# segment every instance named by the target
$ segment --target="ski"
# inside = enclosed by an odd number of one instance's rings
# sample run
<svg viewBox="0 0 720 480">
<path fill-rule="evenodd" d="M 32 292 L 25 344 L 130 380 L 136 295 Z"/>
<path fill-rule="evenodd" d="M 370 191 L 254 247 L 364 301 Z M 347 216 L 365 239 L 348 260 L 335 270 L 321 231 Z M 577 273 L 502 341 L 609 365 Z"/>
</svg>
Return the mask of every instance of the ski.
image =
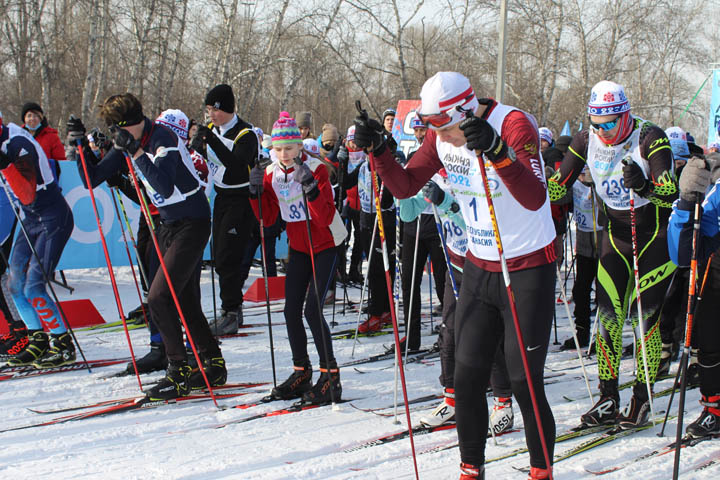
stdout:
<svg viewBox="0 0 720 480">
<path fill-rule="evenodd" d="M 26 408 L 31 412 L 42 415 L 63 413 L 72 411 L 88 409 L 119 404 L 135 400 L 138 397 L 126 397 L 115 399 L 105 400 L 93 403 L 76 405 L 54 409 L 42 409 Z M 221 391 L 225 392 L 231 390 L 242 390 L 267 385 L 269 382 L 262 382 L 260 383 L 232 383 L 217 387 L 213 387 L 213 391 Z M 207 389 L 205 388 L 195 391 L 204 394 L 208 394 Z"/>
<path fill-rule="evenodd" d="M 258 335 L 259 335 L 265 332 L 262 331 L 252 331 L 248 332 L 238 332 L 233 334 L 229 334 L 223 335 L 216 337 L 219 339 L 228 339 L 233 338 L 246 337 Z"/>
<path fill-rule="evenodd" d="M 443 395 L 437 394 L 431 394 L 409 400 L 408 405 L 423 403 L 434 400 L 438 400 L 444 397 Z M 383 410 L 389 409 L 394 407 L 394 404 L 382 407 L 370 408 L 362 408 L 351 404 L 349 405 L 357 410 L 362 411 L 368 413 L 374 413 Z M 398 407 L 403 406 L 406 404 L 403 402 L 398 402 Z"/>
<path fill-rule="evenodd" d="M 688 472 L 686 471 L 699 472 L 705 470 L 711 467 L 716 465 L 720 465 L 720 452 L 716 452 L 715 454 L 708 459 L 704 460 L 698 462 L 683 473 Z"/>
<path fill-rule="evenodd" d="M 351 360 L 340 365 L 340 368 L 342 368 L 361 364 L 370 363 L 395 358 L 395 352 L 388 353 L 383 353 L 374 355 L 361 359 Z M 408 363 L 411 358 L 415 358 L 417 362 L 420 358 L 426 358 L 430 354 L 435 353 L 433 349 L 421 349 L 421 350 L 408 354 Z"/>
<path fill-rule="evenodd" d="M 404 430 L 399 432 L 387 435 L 363 442 L 351 447 L 347 447 L 341 450 L 345 453 L 350 453 L 369 448 L 379 445 L 383 445 L 409 437 L 411 431 L 407 430 Z M 412 428 L 412 433 L 414 437 L 425 435 L 440 431 L 450 430 L 454 430 L 457 425 L 453 422 L 440 425 L 429 427 L 423 425 L 419 425 Z"/>
<path fill-rule="evenodd" d="M 80 361 L 67 365 L 58 367 L 43 369 L 37 369 L 31 366 L 21 367 L 10 367 L 19 369 L 16 370 L 4 371 L 0 372 L 0 381 L 4 381 L 23 378 L 46 375 L 81 370 L 88 368 L 97 368 L 115 365 L 129 361 L 129 358 L 94 360 L 86 362 Z"/>
<path fill-rule="evenodd" d="M 99 408 L 94 410 L 66 415 L 42 422 L 12 427 L 0 430 L 0 434 L 8 432 L 40 427 L 104 416 L 112 414 L 136 410 L 152 408 L 168 405 L 191 403 L 212 400 L 210 393 L 198 393 L 170 400 L 153 400 L 146 396 L 136 397 L 124 402 Z M 215 399 L 222 399 L 231 398 L 247 394 L 249 392 L 236 392 L 238 393 L 215 394 Z"/>
<path fill-rule="evenodd" d="M 586 472 L 599 476 L 617 471 L 639 462 L 649 459 L 665 455 L 676 451 L 676 442 L 674 441 L 663 447 L 653 450 L 615 465 L 597 468 L 585 467 Z M 692 437 L 687 435 L 681 439 L 680 448 L 691 447 L 708 440 L 720 438 L 720 435 L 713 435 L 701 437 Z"/>
</svg>

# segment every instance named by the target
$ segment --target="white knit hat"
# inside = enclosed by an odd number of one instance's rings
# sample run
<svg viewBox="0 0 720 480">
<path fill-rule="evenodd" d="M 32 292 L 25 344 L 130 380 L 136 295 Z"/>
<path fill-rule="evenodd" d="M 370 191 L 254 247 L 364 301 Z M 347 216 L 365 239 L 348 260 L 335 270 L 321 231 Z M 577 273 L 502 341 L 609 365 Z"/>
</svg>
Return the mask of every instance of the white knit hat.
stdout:
<svg viewBox="0 0 720 480">
<path fill-rule="evenodd" d="M 316 156 L 320 156 L 320 149 L 316 139 L 308 138 L 303 141 L 303 148 L 309 153 Z"/>
<path fill-rule="evenodd" d="M 428 115 L 445 113 L 451 117 L 451 121 L 439 128 L 443 128 L 458 123 L 467 117 L 455 108 L 459 106 L 475 112 L 479 105 L 476 95 L 468 79 L 462 74 L 455 72 L 438 72 L 426 81 L 422 88 L 420 95 L 421 99 L 421 106 L 417 113 L 421 115 Z M 434 128 L 432 124 L 427 127 Z"/>
<path fill-rule="evenodd" d="M 677 126 L 674 126 L 667 129 L 665 132 L 669 140 L 674 157 L 678 157 L 686 159 L 690 157 L 690 153 L 687 140 L 687 135 L 684 129 Z"/>
<path fill-rule="evenodd" d="M 588 106 L 588 114 L 593 115 L 602 116 L 620 114 L 630 110 L 630 104 L 621 85 L 610 81 L 601 81 L 595 85 L 592 89 Z"/>
<path fill-rule="evenodd" d="M 542 127 L 540 128 L 539 129 L 539 134 L 540 140 L 544 140 L 548 142 L 548 144 L 552 144 L 553 140 L 553 135 L 552 131 L 548 128 L 546 127 Z"/>
<path fill-rule="evenodd" d="M 180 110 L 176 109 L 169 109 L 162 112 L 155 122 L 155 123 L 163 125 L 172 130 L 178 137 L 184 141 L 186 141 L 188 137 L 189 118 Z"/>
</svg>

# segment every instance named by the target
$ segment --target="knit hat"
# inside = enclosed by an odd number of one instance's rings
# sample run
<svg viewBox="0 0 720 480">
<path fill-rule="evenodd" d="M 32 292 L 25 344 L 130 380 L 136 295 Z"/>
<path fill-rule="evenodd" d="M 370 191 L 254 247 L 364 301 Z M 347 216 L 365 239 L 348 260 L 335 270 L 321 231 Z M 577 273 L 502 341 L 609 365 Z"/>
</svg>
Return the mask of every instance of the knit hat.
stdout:
<svg viewBox="0 0 720 480">
<path fill-rule="evenodd" d="M 621 85 L 610 81 L 601 81 L 594 86 L 591 91 L 590 99 L 588 103 L 588 114 L 600 116 L 620 114 L 630 110 L 630 104 Z"/>
<path fill-rule="evenodd" d="M 539 134 L 540 140 L 545 140 L 548 144 L 552 145 L 553 141 L 553 134 L 551 130 L 549 128 L 545 127 L 540 127 L 539 130 Z"/>
<path fill-rule="evenodd" d="M 321 140 L 323 144 L 330 142 L 336 142 L 339 137 L 338 129 L 333 124 L 327 123 L 322 126 L 322 131 Z"/>
<path fill-rule="evenodd" d="M 346 140 L 354 141 L 355 135 L 355 125 L 353 125 L 349 127 L 346 134 Z"/>
<path fill-rule="evenodd" d="M 271 134 L 272 138 L 272 146 L 298 143 L 302 143 L 301 134 L 294 119 L 290 117 L 289 112 L 281 111 L 278 120 L 273 125 Z"/>
<path fill-rule="evenodd" d="M 720 151 L 720 142 L 711 142 L 707 147 L 708 149 L 713 148 L 719 151 Z"/>
<path fill-rule="evenodd" d="M 260 138 L 264 138 L 264 134 L 263 130 L 259 127 L 256 126 L 252 128 L 253 132 Z"/>
<path fill-rule="evenodd" d="M 30 111 L 38 112 L 40 114 L 40 118 L 44 116 L 44 112 L 40 105 L 34 102 L 27 102 L 22 106 L 21 113 L 21 120 L 24 124 L 25 115 Z"/>
<path fill-rule="evenodd" d="M 572 140 L 572 136 L 564 135 L 559 137 L 558 138 L 555 143 L 555 148 L 559 149 L 563 154 L 566 153 Z"/>
<path fill-rule="evenodd" d="M 308 138 L 302 141 L 304 150 L 312 155 L 319 157 L 320 155 L 320 148 L 316 139 Z"/>
<path fill-rule="evenodd" d="M 679 158 L 687 159 L 690 157 L 690 153 L 688 145 L 686 132 L 681 127 L 674 126 L 667 129 L 665 132 L 669 140 L 674 157 Z"/>
<path fill-rule="evenodd" d="M 297 111 L 295 117 L 297 124 L 298 128 L 300 127 L 304 127 L 312 129 L 312 113 L 309 111 Z"/>
<path fill-rule="evenodd" d="M 479 105 L 477 98 L 469 81 L 464 75 L 456 72 L 439 72 L 426 81 L 421 90 L 421 107 L 417 113 L 422 116 L 445 114 L 449 117 L 448 121 L 440 126 L 427 122 L 429 128 L 444 128 L 460 122 L 465 118 L 465 114 L 457 110 L 458 106 L 475 112 Z"/>
<path fill-rule="evenodd" d="M 383 123 L 387 116 L 396 116 L 396 110 L 392 108 L 387 108 L 383 113 L 382 117 Z"/>
<path fill-rule="evenodd" d="M 175 109 L 169 109 L 162 112 L 155 122 L 157 124 L 165 126 L 174 132 L 178 137 L 184 141 L 187 141 L 188 135 L 189 119 L 181 110 Z"/>
<path fill-rule="evenodd" d="M 269 134 L 264 134 L 263 137 L 263 141 L 262 139 L 261 145 L 264 149 L 268 149 L 272 148 L 272 138 Z"/>
<path fill-rule="evenodd" d="M 218 84 L 208 92 L 205 98 L 205 105 L 210 105 L 217 109 L 230 113 L 234 113 L 235 109 L 235 98 L 231 86 L 226 84 Z"/>
<path fill-rule="evenodd" d="M 411 121 L 410 126 L 412 129 L 421 128 L 426 128 L 426 126 L 424 122 L 416 115 L 414 115 Z"/>
</svg>

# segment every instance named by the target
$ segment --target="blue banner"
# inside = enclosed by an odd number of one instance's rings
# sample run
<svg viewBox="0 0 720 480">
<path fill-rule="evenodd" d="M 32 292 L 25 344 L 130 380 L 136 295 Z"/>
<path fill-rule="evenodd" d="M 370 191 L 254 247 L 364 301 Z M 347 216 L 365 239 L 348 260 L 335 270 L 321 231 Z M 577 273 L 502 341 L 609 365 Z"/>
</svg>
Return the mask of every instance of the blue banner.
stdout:
<svg viewBox="0 0 720 480">
<path fill-rule="evenodd" d="M 710 145 L 711 143 L 720 141 L 720 137 L 718 134 L 718 126 L 720 123 L 720 69 L 713 70 L 712 81 L 712 86 L 709 121 L 709 128 L 707 145 Z"/>
</svg>

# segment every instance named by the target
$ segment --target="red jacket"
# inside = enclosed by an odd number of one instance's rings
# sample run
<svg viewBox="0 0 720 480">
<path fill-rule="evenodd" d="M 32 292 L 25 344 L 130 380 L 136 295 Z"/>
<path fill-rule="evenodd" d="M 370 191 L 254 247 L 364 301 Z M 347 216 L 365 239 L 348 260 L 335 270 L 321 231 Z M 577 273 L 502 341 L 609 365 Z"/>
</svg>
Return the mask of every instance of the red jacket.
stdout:
<svg viewBox="0 0 720 480">
<path fill-rule="evenodd" d="M 65 149 L 59 137 L 57 130 L 49 126 L 45 126 L 38 129 L 34 135 L 35 140 L 40 144 L 49 160 L 66 160 Z M 26 128 L 24 124 L 22 128 Z M 30 134 L 34 134 L 31 130 Z"/>
</svg>

